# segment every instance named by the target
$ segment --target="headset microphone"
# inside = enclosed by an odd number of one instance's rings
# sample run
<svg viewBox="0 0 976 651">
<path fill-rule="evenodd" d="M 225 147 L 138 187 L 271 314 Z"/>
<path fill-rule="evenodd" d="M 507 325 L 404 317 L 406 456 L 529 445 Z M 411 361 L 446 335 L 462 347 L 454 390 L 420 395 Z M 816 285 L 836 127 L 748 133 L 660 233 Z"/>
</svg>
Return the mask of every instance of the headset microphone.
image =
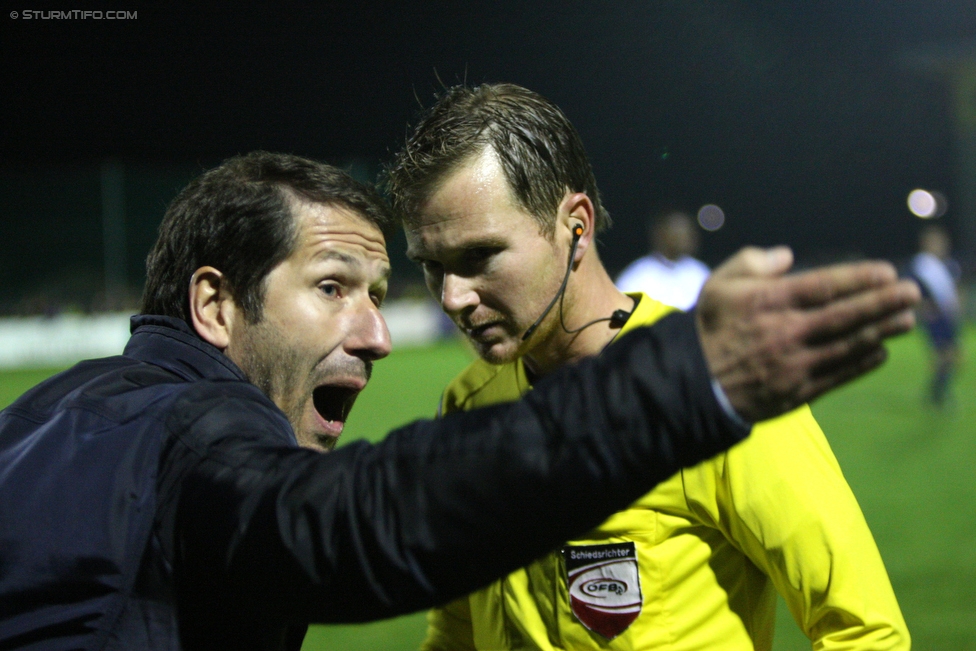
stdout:
<svg viewBox="0 0 976 651">
<path fill-rule="evenodd" d="M 580 239 L 584 230 L 582 224 L 576 223 L 573 228 L 573 239 L 566 272 L 562 284 L 550 303 L 536 321 L 526 330 L 521 339 L 523 341 L 527 340 L 534 332 L 554 306 L 557 300 L 561 299 L 567 286 L 572 266 L 573 259 Z"/>
<path fill-rule="evenodd" d="M 609 325 L 614 328 L 619 328 L 626 324 L 632 313 L 622 309 L 619 309 L 614 311 L 609 319 Z"/>
<path fill-rule="evenodd" d="M 610 326 L 616 328 L 622 327 L 630 317 L 631 313 L 621 309 L 615 310 L 611 316 L 598 319 L 592 321 L 572 330 L 567 329 L 563 320 L 562 300 L 567 286 L 579 241 L 584 231 L 583 225 L 578 223 L 573 226 L 573 240 L 569 256 L 566 272 L 561 285 L 555 296 L 540 316 L 526 331 L 520 340 L 526 341 L 535 331 L 554 306 L 558 299 L 560 306 L 560 323 L 564 331 L 569 334 L 576 333 L 599 322 L 608 321 Z"/>
</svg>

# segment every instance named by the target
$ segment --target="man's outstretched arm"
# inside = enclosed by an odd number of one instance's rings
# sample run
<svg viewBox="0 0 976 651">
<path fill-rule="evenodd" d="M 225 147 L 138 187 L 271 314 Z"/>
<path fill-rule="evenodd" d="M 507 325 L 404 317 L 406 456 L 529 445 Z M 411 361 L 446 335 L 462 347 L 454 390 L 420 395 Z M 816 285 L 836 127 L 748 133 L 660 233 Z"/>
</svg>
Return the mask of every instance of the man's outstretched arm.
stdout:
<svg viewBox="0 0 976 651">
<path fill-rule="evenodd" d="M 741 416 L 754 421 L 784 411 L 879 363 L 880 340 L 912 325 L 903 312 L 918 297 L 915 288 L 897 284 L 885 265 L 853 265 L 782 278 L 787 265 L 753 268 L 755 250 L 741 254 L 715 276 L 698 316 L 675 314 L 629 334 L 599 357 L 553 372 L 520 402 L 406 426 L 378 445 L 352 444 L 327 455 L 269 444 L 260 430 L 266 422 L 244 402 L 214 396 L 207 401 L 206 419 L 185 421 L 192 448 L 178 443 L 168 447 L 161 482 L 175 491 L 161 497 L 175 512 L 176 562 L 183 592 L 211 622 L 221 609 L 277 610 L 307 621 L 366 621 L 428 607 L 477 589 L 594 526 L 684 466 L 692 465 L 740 441 L 748 431 L 725 413 L 711 388 L 714 374 Z M 193 418 L 193 405 L 181 405 L 180 418 Z"/>
<path fill-rule="evenodd" d="M 359 441 L 327 454 L 272 444 L 264 431 L 275 422 L 252 386 L 234 390 L 238 397 L 215 385 L 210 396 L 198 392 L 176 407 L 170 426 L 175 433 L 164 451 L 162 508 L 174 524 L 174 564 L 185 603 L 192 605 L 181 622 L 201 636 L 219 612 L 247 609 L 310 621 L 350 622 L 382 618 L 439 604 L 485 585 L 594 526 L 678 470 L 730 447 L 749 432 L 726 414 L 715 397 L 690 314 L 675 314 L 625 337 L 603 355 L 554 372 L 519 402 L 406 425 L 375 446 Z M 195 612 L 205 619 L 194 625 Z"/>
<path fill-rule="evenodd" d="M 886 358 L 883 339 L 908 331 L 915 324 L 911 308 L 921 297 L 915 282 L 898 280 L 894 267 L 887 262 L 867 262 L 829 266 L 802 273 L 785 275 L 792 263 L 792 253 L 785 246 L 771 249 L 745 248 L 716 270 L 703 289 L 695 314 L 701 343 L 713 377 L 718 381 L 736 412 L 750 422 L 757 422 L 782 414 L 878 366 Z"/>
</svg>

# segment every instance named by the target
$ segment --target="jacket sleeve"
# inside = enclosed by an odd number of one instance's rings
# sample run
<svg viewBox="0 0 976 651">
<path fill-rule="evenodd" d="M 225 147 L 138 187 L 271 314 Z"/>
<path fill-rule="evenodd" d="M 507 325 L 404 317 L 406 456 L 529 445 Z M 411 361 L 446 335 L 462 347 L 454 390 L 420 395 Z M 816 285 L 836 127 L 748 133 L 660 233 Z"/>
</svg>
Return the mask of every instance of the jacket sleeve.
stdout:
<svg viewBox="0 0 976 651">
<path fill-rule="evenodd" d="M 537 384 L 534 391 L 518 402 L 414 423 L 396 430 L 375 446 L 360 441 L 326 454 L 290 447 L 268 430 L 289 431 L 281 416 L 257 390 L 230 398 L 217 387 L 196 390 L 189 403 L 174 408 L 159 481 L 162 526 L 182 594 L 213 594 L 213 602 L 230 599 L 312 622 L 356 622 L 388 617 L 440 604 L 470 592 L 527 563 L 595 525 L 677 471 L 725 449 L 746 436 L 749 431 L 729 418 L 715 399 L 691 317 L 677 313 L 629 335 L 600 356 L 560 370 Z"/>
<path fill-rule="evenodd" d="M 706 464 L 719 470 L 719 490 L 702 491 L 691 499 L 696 505 L 709 511 L 717 526 L 772 580 L 802 630 L 812 640 L 813 648 L 828 651 L 908 650 L 910 643 L 908 632 L 875 542 L 855 498 L 826 439 L 807 406 L 781 417 L 758 424 L 749 442 L 727 453 L 724 465 Z M 686 486 L 710 483 L 690 479 Z M 699 468 L 684 472 L 690 478 Z"/>
</svg>

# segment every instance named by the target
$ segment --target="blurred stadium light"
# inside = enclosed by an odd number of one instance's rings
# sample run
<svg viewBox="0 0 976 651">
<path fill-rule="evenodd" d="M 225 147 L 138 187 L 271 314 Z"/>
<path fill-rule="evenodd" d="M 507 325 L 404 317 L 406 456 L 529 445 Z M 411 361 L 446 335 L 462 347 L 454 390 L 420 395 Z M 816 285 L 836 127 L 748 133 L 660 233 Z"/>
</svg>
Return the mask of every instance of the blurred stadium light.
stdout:
<svg viewBox="0 0 976 651">
<path fill-rule="evenodd" d="M 908 194 L 907 203 L 910 211 L 919 218 L 927 219 L 940 217 L 945 214 L 948 206 L 947 200 L 943 194 L 935 191 L 930 191 L 922 189 L 914 189 Z"/>
<path fill-rule="evenodd" d="M 700 226 L 707 231 L 716 231 L 724 225 L 725 221 L 725 213 L 719 206 L 712 204 L 706 204 L 700 208 L 697 214 L 697 219 Z"/>
</svg>

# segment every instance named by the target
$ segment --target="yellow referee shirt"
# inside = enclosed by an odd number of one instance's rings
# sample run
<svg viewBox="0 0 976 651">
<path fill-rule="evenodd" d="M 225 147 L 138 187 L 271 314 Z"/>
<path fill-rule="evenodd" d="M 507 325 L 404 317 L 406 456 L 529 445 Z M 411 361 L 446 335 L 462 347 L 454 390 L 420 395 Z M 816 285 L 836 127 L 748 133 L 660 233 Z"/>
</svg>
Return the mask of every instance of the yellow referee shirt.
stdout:
<svg viewBox="0 0 976 651">
<path fill-rule="evenodd" d="M 425 651 L 483 650 L 764 650 L 772 648 L 776 590 L 783 596 L 797 622 L 818 650 L 910 649 L 909 635 L 878 551 L 856 501 L 825 438 L 807 406 L 756 426 L 748 439 L 731 450 L 673 476 L 625 510 L 615 514 L 595 530 L 480 591 L 430 612 Z M 478 359 L 447 387 L 441 407 L 444 414 L 514 400 L 530 388 L 522 361 L 497 366 Z M 639 304 L 622 331 L 653 323 L 671 309 L 641 294 L 632 294 Z"/>
</svg>

